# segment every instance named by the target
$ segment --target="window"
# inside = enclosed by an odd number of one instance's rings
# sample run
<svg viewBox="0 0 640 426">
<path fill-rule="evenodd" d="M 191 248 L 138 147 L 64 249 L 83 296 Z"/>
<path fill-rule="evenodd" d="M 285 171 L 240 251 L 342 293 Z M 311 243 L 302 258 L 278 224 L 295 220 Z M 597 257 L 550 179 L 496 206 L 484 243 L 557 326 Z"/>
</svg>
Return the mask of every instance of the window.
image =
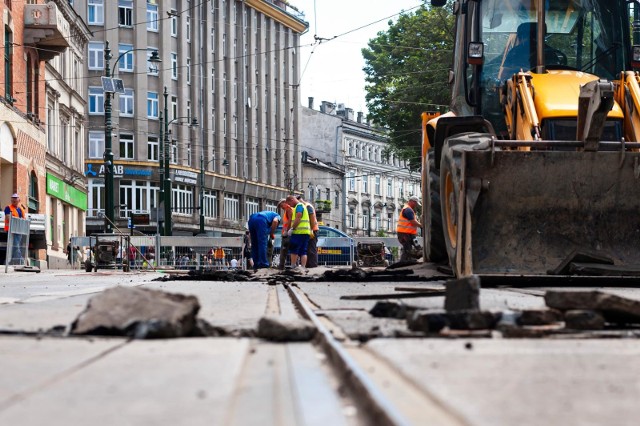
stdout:
<svg viewBox="0 0 640 426">
<path fill-rule="evenodd" d="M 348 189 L 351 191 L 355 191 L 355 172 L 354 170 L 350 170 L 348 173 Z"/>
<path fill-rule="evenodd" d="M 178 156 L 177 142 L 176 138 L 171 140 L 170 153 L 170 163 L 175 164 L 177 164 Z"/>
<path fill-rule="evenodd" d="M 173 37 L 177 37 L 178 33 L 178 17 L 177 12 L 174 8 L 169 12 L 170 14 L 171 18 L 171 36 Z"/>
<path fill-rule="evenodd" d="M 89 179 L 88 184 L 88 191 L 87 198 L 88 204 L 87 217 L 98 217 L 98 213 L 104 210 L 103 206 L 105 197 L 104 192 L 105 191 L 104 182 L 101 180 L 93 179 Z"/>
<path fill-rule="evenodd" d="M 355 226 L 355 209 L 350 207 L 347 219 L 348 223 L 347 226 L 350 228 L 354 228 Z"/>
<path fill-rule="evenodd" d="M 178 58 L 177 53 L 171 52 L 171 75 L 172 79 L 177 80 L 178 78 Z"/>
<path fill-rule="evenodd" d="M 186 78 L 187 84 L 191 84 L 191 60 L 192 59 L 188 58 L 186 60 Z"/>
<path fill-rule="evenodd" d="M 149 74 L 152 75 L 158 75 L 159 72 L 158 67 L 158 63 L 154 63 L 149 61 L 153 54 L 158 49 L 151 47 L 150 46 L 147 50 L 147 69 Z"/>
<path fill-rule="evenodd" d="M 5 89 L 5 96 L 9 101 L 10 104 L 13 104 L 12 96 L 13 92 L 13 77 L 12 73 L 13 57 L 13 34 L 8 26 L 5 26 L 5 35 L 4 42 L 5 44 L 4 53 L 5 79 L 4 77 Z"/>
<path fill-rule="evenodd" d="M 375 178 L 375 185 L 374 192 L 375 190 L 375 195 L 381 195 L 381 177 L 378 175 L 376 175 Z"/>
<path fill-rule="evenodd" d="M 233 220 L 240 220 L 239 203 L 239 196 L 230 194 L 224 194 L 224 219 Z"/>
<path fill-rule="evenodd" d="M 88 47 L 89 51 L 88 66 L 90 70 L 104 70 L 104 42 L 90 42 Z"/>
<path fill-rule="evenodd" d="M 393 198 L 394 194 L 393 193 L 393 179 L 391 178 L 387 178 L 387 189 L 386 196 L 392 198 Z"/>
<path fill-rule="evenodd" d="M 118 63 L 119 68 L 118 69 L 123 72 L 132 72 L 134 68 L 133 46 L 129 44 L 119 44 L 119 54 L 122 55 Z"/>
<path fill-rule="evenodd" d="M 89 87 L 89 114 L 104 114 L 104 93 L 102 87 Z"/>
<path fill-rule="evenodd" d="M 148 92 L 147 103 L 147 114 L 148 118 L 159 118 L 159 107 L 158 92 Z"/>
<path fill-rule="evenodd" d="M 259 210 L 259 204 L 257 199 L 247 197 L 246 206 L 246 217 L 248 217 L 252 214 L 257 213 Z"/>
<path fill-rule="evenodd" d="M 104 132 L 97 132 L 91 131 L 88 138 L 89 144 L 89 158 L 102 158 L 105 150 L 105 139 L 104 141 L 105 136 Z M 90 173 L 87 174 L 90 176 Z M 97 170 L 93 172 L 97 172 Z"/>
<path fill-rule="evenodd" d="M 218 215 L 217 191 L 203 190 L 203 216 L 211 218 L 217 218 L 219 214 Z"/>
<path fill-rule="evenodd" d="M 189 15 L 187 15 L 186 18 L 186 28 L 185 26 L 186 38 L 187 42 L 190 42 L 191 40 L 190 29 L 191 31 L 191 19 Z"/>
<path fill-rule="evenodd" d="M 104 0 L 88 0 L 88 25 L 104 25 Z"/>
<path fill-rule="evenodd" d="M 185 185 L 175 185 L 173 192 L 172 190 L 173 206 L 174 206 L 173 210 L 174 214 L 191 215 L 193 211 L 194 204 L 193 187 Z"/>
<path fill-rule="evenodd" d="M 370 214 L 368 210 L 364 210 L 363 213 L 362 220 L 363 218 L 363 224 L 362 229 L 364 230 L 368 230 L 369 228 L 370 217 L 369 214 Z"/>
<path fill-rule="evenodd" d="M 368 193 L 369 191 L 368 185 L 369 181 L 368 177 L 367 175 L 363 175 L 362 178 L 362 192 L 364 193 Z"/>
<path fill-rule="evenodd" d="M 158 6 L 154 4 L 149 4 L 148 2 L 147 7 L 146 19 L 147 21 L 147 30 L 158 32 Z"/>
<path fill-rule="evenodd" d="M 151 208 L 158 205 L 157 200 L 158 200 L 159 188 L 153 182 L 147 181 L 125 180 L 121 180 L 119 186 L 120 203 L 128 206 L 120 212 L 120 217 L 129 217 L 131 212 L 141 213 L 144 212 L 150 212 Z"/>
<path fill-rule="evenodd" d="M 132 26 L 133 18 L 132 20 L 133 10 L 133 0 L 119 0 L 119 10 L 118 8 L 119 16 L 119 25 L 122 26 L 128 26 L 128 27 Z"/>
<path fill-rule="evenodd" d="M 119 136 L 119 155 L 121 159 L 134 159 L 134 138 L 132 134 L 122 134 L 122 132 Z"/>
<path fill-rule="evenodd" d="M 172 112 L 171 119 L 176 119 L 178 116 L 178 103 L 177 96 L 172 96 L 171 101 L 171 110 Z"/>
<path fill-rule="evenodd" d="M 148 136 L 147 155 L 147 159 L 150 161 L 159 161 L 159 146 L 158 137 L 156 136 Z"/>
<path fill-rule="evenodd" d="M 119 100 L 120 116 L 133 117 L 134 113 L 134 97 L 132 89 L 125 89 L 125 92 L 119 95 Z"/>
</svg>

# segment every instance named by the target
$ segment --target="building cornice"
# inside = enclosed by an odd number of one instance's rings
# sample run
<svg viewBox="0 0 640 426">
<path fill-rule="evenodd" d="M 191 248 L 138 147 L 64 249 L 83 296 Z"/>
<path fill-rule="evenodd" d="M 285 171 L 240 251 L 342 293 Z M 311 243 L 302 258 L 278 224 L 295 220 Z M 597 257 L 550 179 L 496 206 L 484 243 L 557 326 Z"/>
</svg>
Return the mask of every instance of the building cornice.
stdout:
<svg viewBox="0 0 640 426">
<path fill-rule="evenodd" d="M 283 11 L 279 8 L 268 2 L 263 0 L 245 0 L 245 4 L 268 16 L 300 34 L 304 34 L 308 29 L 309 25 L 305 22 L 295 18 Z"/>
</svg>

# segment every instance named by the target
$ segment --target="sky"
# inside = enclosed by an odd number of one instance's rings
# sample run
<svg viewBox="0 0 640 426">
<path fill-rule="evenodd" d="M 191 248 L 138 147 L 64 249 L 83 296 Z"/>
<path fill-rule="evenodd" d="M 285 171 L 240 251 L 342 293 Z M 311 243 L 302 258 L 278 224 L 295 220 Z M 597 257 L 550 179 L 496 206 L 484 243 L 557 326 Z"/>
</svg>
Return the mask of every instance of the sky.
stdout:
<svg viewBox="0 0 640 426">
<path fill-rule="evenodd" d="M 314 109 L 319 109 L 321 101 L 341 103 L 357 112 L 361 111 L 366 113 L 364 64 L 361 49 L 367 47 L 368 40 L 377 36 L 378 31 L 387 31 L 389 18 L 401 11 L 412 11 L 424 2 L 421 0 L 289 0 L 289 2 L 305 14 L 305 19 L 309 24 L 309 31 L 300 38 L 300 66 L 302 77 L 300 82 L 301 94 L 300 102 L 304 106 L 308 106 L 308 97 L 314 97 Z M 314 44 L 316 34 L 319 38 L 328 39 L 339 36 L 332 40 Z M 397 15 L 391 18 L 395 23 Z"/>
</svg>

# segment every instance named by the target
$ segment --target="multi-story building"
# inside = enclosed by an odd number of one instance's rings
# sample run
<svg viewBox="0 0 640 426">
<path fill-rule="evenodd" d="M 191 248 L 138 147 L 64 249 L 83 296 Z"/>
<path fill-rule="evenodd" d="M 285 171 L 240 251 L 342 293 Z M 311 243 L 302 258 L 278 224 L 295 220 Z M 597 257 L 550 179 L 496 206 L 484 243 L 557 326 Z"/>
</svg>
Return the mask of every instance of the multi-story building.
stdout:
<svg viewBox="0 0 640 426">
<path fill-rule="evenodd" d="M 155 1 L 149 0 L 75 0 L 74 7 L 85 19 L 94 36 L 88 47 L 88 92 L 89 112 L 88 147 L 85 173 L 88 179 L 87 233 L 103 230 L 109 177 L 114 179 L 112 194 L 116 225 L 124 228 L 131 213 L 150 213 L 151 224 L 142 231 L 154 232 L 168 204 L 172 214 L 169 231 L 175 235 L 192 235 L 203 231 L 211 235 L 241 232 L 249 215 L 258 210 L 275 209 L 277 201 L 297 186 L 300 174 L 299 122 L 298 118 L 299 36 L 309 28 L 301 14 L 284 2 L 272 0 Z M 123 84 L 119 94 L 104 93 L 101 78 L 108 66 Z M 105 103 L 112 98 L 113 110 L 110 123 L 105 115 Z M 111 139 L 114 156 L 113 164 L 105 156 Z M 162 61 L 160 65 L 151 61 L 156 50 Z M 113 58 L 105 57 L 106 48 L 113 49 Z M 106 131 L 109 126 L 113 129 L 110 138 Z M 198 126 L 190 126 L 196 118 Z"/>
<path fill-rule="evenodd" d="M 319 209 L 327 208 L 330 212 L 322 216 L 324 222 L 355 236 L 395 235 L 395 228 L 400 211 L 409 197 L 420 194 L 420 172 L 412 172 L 405 161 L 399 159 L 389 150 L 388 138 L 382 130 L 363 120 L 363 114 L 359 112 L 355 118 L 353 110 L 341 104 L 336 105 L 327 101 L 322 102 L 319 111 L 313 110 L 313 98 L 309 98 L 309 108 L 301 108 L 301 148 L 303 152 L 303 177 L 300 190 L 306 192 L 308 200 L 313 200 Z"/>
<path fill-rule="evenodd" d="M 65 267 L 67 260 L 65 250 L 70 237 L 85 234 L 85 215 L 87 207 L 87 189 L 84 168 L 86 133 L 86 51 L 90 35 L 89 29 L 67 0 L 54 0 L 59 12 L 69 24 L 68 47 L 65 51 L 46 62 L 45 68 L 46 114 L 46 135 L 47 139 L 46 162 L 46 203 L 45 212 L 48 219 L 47 240 L 47 257 L 50 268 Z"/>
<path fill-rule="evenodd" d="M 4 77 L 0 83 L 0 202 L 7 205 L 13 192 L 19 195 L 24 208 L 32 218 L 32 229 L 29 246 L 29 257 L 40 263 L 46 261 L 46 244 L 45 229 L 47 144 L 46 131 L 48 123 L 45 82 L 45 61 L 53 59 L 68 47 L 71 35 L 69 23 L 55 2 L 33 1 L 28 2 L 6 0 L 0 3 L 0 14 L 3 20 L 4 37 L 3 41 L 4 59 L 0 65 L 0 74 Z M 6 234 L 2 233 L 2 238 L 6 240 Z"/>
</svg>

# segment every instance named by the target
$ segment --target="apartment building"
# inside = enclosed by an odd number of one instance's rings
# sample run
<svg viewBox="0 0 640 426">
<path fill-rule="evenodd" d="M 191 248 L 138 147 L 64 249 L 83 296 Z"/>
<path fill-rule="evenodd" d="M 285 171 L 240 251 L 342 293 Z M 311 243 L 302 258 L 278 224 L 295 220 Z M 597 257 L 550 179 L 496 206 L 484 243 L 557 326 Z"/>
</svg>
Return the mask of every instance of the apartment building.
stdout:
<svg viewBox="0 0 640 426">
<path fill-rule="evenodd" d="M 105 229 L 104 215 L 113 214 L 115 227 L 126 228 L 128 217 L 148 214 L 148 225 L 139 225 L 138 230 L 148 233 L 230 235 L 242 232 L 249 214 L 261 210 L 274 210 L 278 200 L 297 187 L 300 176 L 299 122 L 298 118 L 299 36 L 309 28 L 301 13 L 281 1 L 249 0 L 178 1 L 128 0 L 75 0 L 72 5 L 85 20 L 94 35 L 87 48 L 88 79 L 87 83 L 88 117 L 87 148 L 84 172 L 88 183 L 87 234 Z M 108 67 L 119 87 L 105 89 L 102 79 Z M 113 151 L 113 161 L 109 158 L 108 151 Z M 104 111 L 110 103 L 113 111 Z M 104 54 L 111 49 L 111 57 Z"/>
<path fill-rule="evenodd" d="M 399 159 L 390 151 L 385 132 L 365 121 L 361 112 L 354 116 L 354 111 L 344 105 L 323 101 L 318 111 L 314 109 L 313 98 L 309 98 L 308 107 L 301 107 L 302 128 L 301 133 L 301 145 L 303 152 L 303 177 L 300 188 L 323 214 L 322 218 L 327 225 L 335 227 L 355 236 L 396 235 L 395 229 L 400 211 L 409 197 L 413 195 L 420 195 L 420 172 L 411 171 L 407 162 Z"/>
<path fill-rule="evenodd" d="M 13 193 L 19 194 L 24 209 L 32 220 L 29 244 L 29 257 L 36 262 L 46 262 L 45 214 L 47 207 L 47 143 L 46 132 L 48 123 L 45 80 L 45 62 L 56 57 L 68 48 L 71 32 L 70 24 L 56 3 L 40 1 L 18 1 L 4 0 L 0 5 L 0 11 L 3 21 L 4 37 L 3 41 L 4 59 L 0 65 L 0 74 L 4 77 L 0 83 L 0 201 L 3 207 L 8 204 Z M 0 240 L 6 241 L 6 233 L 0 231 Z"/>
<path fill-rule="evenodd" d="M 65 250 L 70 237 L 84 235 L 86 226 L 85 221 L 87 206 L 87 187 L 84 175 L 84 167 L 86 140 L 86 51 L 90 35 L 89 28 L 67 0 L 54 0 L 57 10 L 69 24 L 68 48 L 45 63 L 46 148 L 46 194 L 45 211 L 47 227 L 46 237 L 48 266 L 52 268 L 66 267 L 67 257 Z"/>
</svg>

